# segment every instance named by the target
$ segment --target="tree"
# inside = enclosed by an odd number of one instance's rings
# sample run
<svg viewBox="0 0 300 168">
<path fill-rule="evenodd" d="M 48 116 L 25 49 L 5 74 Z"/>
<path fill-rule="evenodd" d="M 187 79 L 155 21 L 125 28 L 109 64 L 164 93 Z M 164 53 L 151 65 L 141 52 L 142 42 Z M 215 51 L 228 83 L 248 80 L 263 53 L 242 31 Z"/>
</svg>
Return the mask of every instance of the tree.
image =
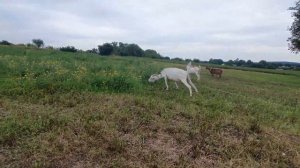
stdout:
<svg viewBox="0 0 300 168">
<path fill-rule="evenodd" d="M 119 48 L 118 44 L 120 43 L 116 42 L 112 42 L 111 45 L 113 46 L 113 50 L 112 54 L 115 55 L 120 55 L 119 52 Z"/>
<path fill-rule="evenodd" d="M 295 53 L 299 53 L 300 49 L 300 0 L 296 2 L 295 7 L 290 7 L 289 10 L 295 11 L 292 14 L 293 18 L 294 16 L 294 21 L 289 29 L 291 33 L 291 37 L 288 38 L 289 44 L 289 50 L 290 50 Z"/>
<path fill-rule="evenodd" d="M 133 43 L 131 44 L 120 42 L 113 42 L 109 43 L 104 43 L 103 45 L 99 45 L 98 48 L 100 55 L 114 55 L 127 56 L 146 57 L 154 58 L 167 59 L 171 59 L 168 57 L 165 58 L 162 56 L 156 51 L 152 49 L 148 49 L 144 51 L 139 45 Z M 88 52 L 93 52 L 89 50 Z"/>
<path fill-rule="evenodd" d="M 170 60 L 177 61 L 181 61 L 179 62 L 183 61 L 183 59 L 178 57 L 174 58 L 173 58 Z"/>
<path fill-rule="evenodd" d="M 267 66 L 268 63 L 264 60 L 262 60 L 257 63 L 257 67 L 262 68 L 268 67 Z"/>
<path fill-rule="evenodd" d="M 34 39 L 32 40 L 33 44 L 34 44 L 39 48 L 43 46 L 44 46 L 44 44 L 43 40 L 39 39 Z"/>
<path fill-rule="evenodd" d="M 127 47 L 128 55 L 131 56 L 135 56 L 140 57 L 144 56 L 144 51 L 136 44 L 129 44 Z"/>
<path fill-rule="evenodd" d="M 246 64 L 246 61 L 242 60 L 240 60 L 235 64 L 238 66 L 242 66 Z"/>
<path fill-rule="evenodd" d="M 161 58 L 161 56 L 158 52 L 157 54 L 157 51 L 151 49 L 147 49 L 147 51 L 146 49 L 144 53 L 145 57 L 156 58 Z"/>
<path fill-rule="evenodd" d="M 198 63 L 200 63 L 200 60 L 195 58 L 194 57 L 193 62 Z"/>
<path fill-rule="evenodd" d="M 227 65 L 233 66 L 235 62 L 232 60 L 230 60 L 226 62 L 226 66 Z"/>
<path fill-rule="evenodd" d="M 90 50 L 88 50 L 85 52 L 97 54 L 98 53 L 98 49 L 94 48 Z"/>
<path fill-rule="evenodd" d="M 221 59 L 212 59 L 212 57 L 209 61 L 209 63 L 214 64 L 222 65 L 223 64 L 223 60 Z"/>
<path fill-rule="evenodd" d="M 128 56 L 127 48 L 128 44 L 120 42 L 119 41 L 118 50 L 118 54 L 122 56 Z"/>
<path fill-rule="evenodd" d="M 170 57 L 166 56 L 164 57 L 162 56 L 161 58 L 166 60 L 170 60 Z"/>
<path fill-rule="evenodd" d="M 2 40 L 0 43 L 0 45 L 11 45 L 13 44 L 5 40 Z"/>
<path fill-rule="evenodd" d="M 185 58 L 185 62 L 191 62 L 192 60 L 187 58 L 186 60 Z"/>
<path fill-rule="evenodd" d="M 254 63 L 250 60 L 249 60 L 246 62 L 246 66 L 251 67 L 252 67 Z"/>
<path fill-rule="evenodd" d="M 98 48 L 100 56 L 101 55 L 111 55 L 113 51 L 113 45 L 108 43 L 104 43 L 103 45 L 99 45 Z"/>
</svg>

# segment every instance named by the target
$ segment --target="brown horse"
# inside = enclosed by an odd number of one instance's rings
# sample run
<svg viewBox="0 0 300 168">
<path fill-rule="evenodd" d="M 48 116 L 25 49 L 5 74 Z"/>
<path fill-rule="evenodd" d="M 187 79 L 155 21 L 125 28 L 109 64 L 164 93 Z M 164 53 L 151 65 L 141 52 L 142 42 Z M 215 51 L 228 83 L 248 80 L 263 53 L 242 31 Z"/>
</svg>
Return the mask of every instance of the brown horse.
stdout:
<svg viewBox="0 0 300 168">
<path fill-rule="evenodd" d="M 215 68 L 207 67 L 205 68 L 210 71 L 211 75 L 214 76 L 214 74 L 218 75 L 220 79 L 223 72 L 223 70 L 219 68 Z"/>
</svg>

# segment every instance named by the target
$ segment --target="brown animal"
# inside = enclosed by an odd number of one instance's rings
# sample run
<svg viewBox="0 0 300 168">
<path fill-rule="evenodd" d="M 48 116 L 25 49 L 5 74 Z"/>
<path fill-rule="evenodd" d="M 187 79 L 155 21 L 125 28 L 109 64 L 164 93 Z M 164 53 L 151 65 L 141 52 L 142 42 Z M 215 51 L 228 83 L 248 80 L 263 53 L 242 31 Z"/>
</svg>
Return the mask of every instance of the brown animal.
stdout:
<svg viewBox="0 0 300 168">
<path fill-rule="evenodd" d="M 214 74 L 218 75 L 220 79 L 223 72 L 223 70 L 219 68 L 215 68 L 207 67 L 205 68 L 210 71 L 211 75 L 214 76 Z"/>
</svg>

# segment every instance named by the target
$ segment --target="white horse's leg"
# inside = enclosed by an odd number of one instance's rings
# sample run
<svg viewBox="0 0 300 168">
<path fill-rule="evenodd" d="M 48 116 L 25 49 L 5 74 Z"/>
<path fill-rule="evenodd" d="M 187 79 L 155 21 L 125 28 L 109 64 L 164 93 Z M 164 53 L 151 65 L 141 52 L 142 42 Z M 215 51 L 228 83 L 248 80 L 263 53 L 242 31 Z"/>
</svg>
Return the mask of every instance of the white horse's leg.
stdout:
<svg viewBox="0 0 300 168">
<path fill-rule="evenodd" d="M 190 78 L 191 77 L 188 77 L 188 81 L 191 86 L 193 87 L 196 92 L 198 92 L 197 88 L 196 87 L 192 82 Z"/>
<path fill-rule="evenodd" d="M 169 89 L 167 81 L 167 77 L 164 77 L 165 81 L 166 89 L 167 91 Z"/>
<path fill-rule="evenodd" d="M 175 81 L 176 88 L 179 89 L 177 82 Z"/>
<path fill-rule="evenodd" d="M 192 92 L 191 87 L 186 80 L 181 80 L 182 83 L 189 89 L 190 95 L 191 96 L 192 96 Z"/>
</svg>

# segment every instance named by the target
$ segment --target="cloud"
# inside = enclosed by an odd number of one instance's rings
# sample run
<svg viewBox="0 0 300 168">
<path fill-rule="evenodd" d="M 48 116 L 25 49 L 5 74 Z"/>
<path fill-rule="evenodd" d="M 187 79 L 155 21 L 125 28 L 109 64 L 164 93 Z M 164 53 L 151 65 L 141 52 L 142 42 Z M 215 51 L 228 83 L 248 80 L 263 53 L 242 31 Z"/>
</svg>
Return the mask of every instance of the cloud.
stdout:
<svg viewBox="0 0 300 168">
<path fill-rule="evenodd" d="M 300 57 L 289 52 L 286 39 L 290 36 L 288 29 L 292 22 L 291 13 L 287 8 L 294 5 L 294 0 L 242 0 L 232 0 L 228 1 L 218 0 L 192 0 L 188 1 L 176 0 L 148 0 L 144 1 L 132 0 L 118 0 L 114 1 L 104 0 L 100 1 L 96 0 L 89 1 L 69 0 L 62 1 L 52 0 L 39 1 L 35 0 L 13 1 L 3 0 L 0 4 L 0 38 L 17 43 L 28 43 L 34 38 L 42 38 L 46 44 L 55 46 L 70 45 L 83 49 L 89 49 L 105 42 L 119 41 L 138 44 L 145 49 L 151 48 L 166 56 L 188 58 L 198 58 L 205 61 L 211 58 L 221 58 L 225 60 L 237 58 L 256 61 L 263 59 L 273 61 L 283 60 L 300 62 Z"/>
</svg>

